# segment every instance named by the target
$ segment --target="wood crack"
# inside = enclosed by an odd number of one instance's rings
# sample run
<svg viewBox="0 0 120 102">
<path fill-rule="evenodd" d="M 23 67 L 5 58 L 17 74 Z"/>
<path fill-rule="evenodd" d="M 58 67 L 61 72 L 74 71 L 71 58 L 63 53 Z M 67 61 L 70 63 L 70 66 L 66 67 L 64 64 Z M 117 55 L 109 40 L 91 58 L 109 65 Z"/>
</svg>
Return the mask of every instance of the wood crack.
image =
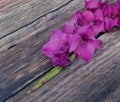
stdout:
<svg viewBox="0 0 120 102">
<path fill-rule="evenodd" d="M 4 35 L 5 36 L 0 37 L 0 40 L 4 38 L 9 35 L 11 35 L 11 34 L 16 32 L 21 29 L 28 26 L 29 25 L 33 23 L 47 15 L 56 11 L 64 7 L 73 1 L 75 0 L 69 0 L 68 2 L 63 5 L 62 5 L 59 7 L 55 9 L 44 14 L 37 18 L 31 22 L 27 24 L 22 26 L 23 27 L 20 27 L 17 29 Z"/>
</svg>

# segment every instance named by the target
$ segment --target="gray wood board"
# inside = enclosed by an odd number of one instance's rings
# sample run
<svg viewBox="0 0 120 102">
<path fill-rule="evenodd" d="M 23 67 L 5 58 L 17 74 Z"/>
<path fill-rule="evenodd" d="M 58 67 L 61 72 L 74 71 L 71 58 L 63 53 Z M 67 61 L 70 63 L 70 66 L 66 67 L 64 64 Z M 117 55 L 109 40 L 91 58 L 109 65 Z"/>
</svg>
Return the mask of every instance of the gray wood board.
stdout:
<svg viewBox="0 0 120 102">
<path fill-rule="evenodd" d="M 102 49 L 96 52 L 94 60 L 90 63 L 86 63 L 81 60 L 77 59 L 74 63 L 55 78 L 49 82 L 37 91 L 29 95 L 26 95 L 26 91 L 32 87 L 35 82 L 31 84 L 31 83 L 46 72 L 50 70 L 52 67 L 50 60 L 41 53 L 41 49 L 44 44 L 48 41 L 51 34 L 54 29 L 61 29 L 65 22 L 69 21 L 72 15 L 76 10 L 80 9 L 84 9 L 84 0 L 59 0 L 61 1 L 53 0 L 6 0 L 0 4 L 0 102 L 4 101 L 13 95 L 16 95 L 7 101 L 10 102 L 17 102 L 15 101 L 24 102 L 41 102 L 45 101 L 52 102 L 56 101 L 59 102 L 63 101 L 68 102 L 74 102 L 95 101 L 104 100 L 108 102 L 112 99 L 112 102 L 116 102 L 120 100 L 118 93 L 120 92 L 119 89 L 120 74 L 119 67 L 120 58 L 119 53 L 120 42 L 119 35 L 120 31 L 118 29 L 101 36 L 100 39 L 104 40 L 104 44 Z M 20 90 L 18 94 L 15 93 Z M 111 0 L 110 2 L 115 2 Z"/>
</svg>

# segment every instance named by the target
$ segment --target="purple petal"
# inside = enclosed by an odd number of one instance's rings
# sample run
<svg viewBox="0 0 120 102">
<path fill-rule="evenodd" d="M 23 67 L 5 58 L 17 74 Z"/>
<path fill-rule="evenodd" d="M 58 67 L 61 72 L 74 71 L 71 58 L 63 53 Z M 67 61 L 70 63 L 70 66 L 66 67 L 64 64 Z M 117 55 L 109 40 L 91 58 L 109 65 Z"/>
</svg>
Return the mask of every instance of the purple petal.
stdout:
<svg viewBox="0 0 120 102">
<path fill-rule="evenodd" d="M 92 44 L 93 45 L 95 50 L 97 50 L 101 48 L 102 46 L 102 41 L 98 39 L 97 39 L 94 37 L 89 37 L 88 43 Z"/>
<path fill-rule="evenodd" d="M 112 5 L 108 3 L 107 2 L 106 7 L 103 12 L 104 16 L 108 16 L 113 14 L 114 13 L 113 10 Z"/>
<path fill-rule="evenodd" d="M 105 32 L 104 23 L 98 23 L 100 24 L 96 24 L 93 28 L 94 36 L 96 36 L 101 32 Z"/>
<path fill-rule="evenodd" d="M 113 8 L 113 12 L 114 12 L 113 16 L 115 17 L 119 15 L 119 11 L 120 5 L 119 7 L 116 3 Z"/>
<path fill-rule="evenodd" d="M 88 11 L 84 11 L 82 14 L 82 15 L 84 19 L 83 19 L 86 24 L 87 24 L 95 19 L 94 16 L 94 15 L 91 11 L 87 10 Z"/>
<path fill-rule="evenodd" d="M 87 10 L 88 9 L 95 9 L 99 8 L 99 3 L 95 0 L 86 0 L 85 2 Z"/>
<path fill-rule="evenodd" d="M 87 25 L 83 26 L 79 28 L 77 33 L 81 35 L 87 32 L 90 27 L 90 25 Z"/>
<path fill-rule="evenodd" d="M 70 64 L 70 60 L 69 57 L 64 54 L 57 54 L 57 56 L 52 59 L 53 66 L 61 66 L 65 67 L 69 65 Z"/>
<path fill-rule="evenodd" d="M 87 31 L 82 34 L 79 35 L 85 35 L 89 37 L 93 37 L 97 35 L 96 34 L 94 30 L 94 26 L 88 26 L 88 29 L 86 30 Z"/>
<path fill-rule="evenodd" d="M 99 0 L 98 2 L 100 7 L 100 9 L 104 9 L 104 7 L 108 2 L 108 0 L 104 0 L 103 2 L 103 0 Z"/>
<path fill-rule="evenodd" d="M 105 17 L 105 29 L 109 31 L 110 30 L 112 29 L 110 19 L 111 18 Z"/>
<path fill-rule="evenodd" d="M 102 41 L 101 40 L 97 40 L 95 38 L 93 42 L 91 42 L 91 45 L 92 43 L 95 49 L 96 50 L 100 49 L 102 46 Z"/>
<path fill-rule="evenodd" d="M 90 43 L 85 43 L 87 44 L 82 45 L 84 44 L 79 44 L 79 45 L 75 52 L 78 58 L 82 58 L 84 61 L 88 62 L 92 60 L 94 52 L 95 48 L 94 50 L 94 45 Z"/>
<path fill-rule="evenodd" d="M 117 26 L 118 25 L 119 17 L 115 17 L 111 22 L 112 27 Z"/>
<path fill-rule="evenodd" d="M 83 25 L 82 18 L 83 20 L 82 13 L 79 11 L 77 11 L 73 16 L 71 22 L 75 24 L 73 25 L 77 26 L 75 27 Z"/>
<path fill-rule="evenodd" d="M 59 42 L 54 41 L 50 41 L 44 45 L 42 49 L 42 53 L 51 58 L 55 56 L 53 55 L 61 49 L 61 43 Z"/>
<path fill-rule="evenodd" d="M 117 0 L 117 3 L 120 4 L 120 0 Z"/>
<path fill-rule="evenodd" d="M 61 40 L 61 37 L 64 33 L 62 31 L 58 30 L 54 30 L 52 36 L 51 34 L 50 40 L 54 40 L 59 41 Z"/>
<path fill-rule="evenodd" d="M 69 43 L 70 47 L 69 52 L 73 52 L 77 47 L 79 43 L 80 37 L 79 35 L 71 35 L 70 38 Z"/>
<path fill-rule="evenodd" d="M 104 20 L 103 13 L 101 9 L 97 9 L 94 14 L 95 15 L 95 19 L 98 20 L 102 21 L 103 23 Z"/>
<path fill-rule="evenodd" d="M 54 57 L 54 54 L 60 51 L 63 45 L 62 45 L 61 41 L 61 37 L 62 37 L 64 33 L 63 33 L 59 30 L 54 30 L 52 36 L 50 37 L 50 41 L 49 41 L 43 46 L 42 50 L 43 54 L 44 54 L 49 57 Z"/>
<path fill-rule="evenodd" d="M 70 34 L 73 33 L 74 29 L 75 29 L 74 24 L 75 23 L 69 22 L 68 22 L 64 25 L 63 32 Z"/>
</svg>

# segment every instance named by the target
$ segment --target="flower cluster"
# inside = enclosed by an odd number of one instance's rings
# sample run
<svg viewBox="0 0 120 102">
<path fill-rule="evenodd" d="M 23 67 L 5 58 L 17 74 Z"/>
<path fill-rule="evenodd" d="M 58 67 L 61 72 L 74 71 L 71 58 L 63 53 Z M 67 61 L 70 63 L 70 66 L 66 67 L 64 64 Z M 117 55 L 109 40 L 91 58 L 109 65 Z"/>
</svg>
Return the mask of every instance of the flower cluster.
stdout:
<svg viewBox="0 0 120 102">
<path fill-rule="evenodd" d="M 42 50 L 43 54 L 44 54 L 50 58 L 51 58 L 54 67 L 55 66 L 60 66 L 65 67 L 69 65 L 70 63 L 70 59 L 69 57 L 71 53 L 74 53 L 77 59 L 78 58 L 82 58 L 84 61 L 89 62 L 93 58 L 94 52 L 100 48 L 101 48 L 102 44 L 102 41 L 96 38 L 101 32 L 104 33 L 105 31 L 109 31 L 114 27 L 120 27 L 120 0 L 116 0 L 118 1 L 113 5 L 109 4 L 107 0 L 103 2 L 102 0 L 86 0 L 85 3 L 85 7 L 86 7 L 85 11 L 78 11 L 75 13 L 70 21 L 66 23 L 65 24 L 62 30 L 54 30 L 52 35 L 50 38 L 49 42 L 48 42 L 43 46 Z"/>
</svg>

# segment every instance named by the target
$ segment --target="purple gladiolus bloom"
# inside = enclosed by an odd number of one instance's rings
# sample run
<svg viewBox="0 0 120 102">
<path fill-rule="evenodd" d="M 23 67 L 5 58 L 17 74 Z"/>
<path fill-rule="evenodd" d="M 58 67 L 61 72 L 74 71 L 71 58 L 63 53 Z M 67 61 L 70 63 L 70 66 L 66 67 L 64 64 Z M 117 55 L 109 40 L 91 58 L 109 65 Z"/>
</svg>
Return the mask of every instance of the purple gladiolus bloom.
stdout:
<svg viewBox="0 0 120 102">
<path fill-rule="evenodd" d="M 72 33 L 76 33 L 74 32 L 79 29 L 81 28 L 79 27 L 85 26 L 89 26 L 87 25 L 91 26 L 92 31 L 93 29 L 94 35 L 95 36 L 97 36 L 100 32 L 104 32 L 105 31 L 104 26 L 104 20 L 103 13 L 101 9 L 97 9 L 94 13 L 92 11 L 88 10 L 87 10 L 83 12 L 79 12 L 79 11 L 75 14 L 74 15 L 70 24 L 68 25 L 67 23 L 66 28 L 73 28 L 71 29 L 73 30 L 69 30 L 65 29 L 65 31 L 69 32 L 67 31 L 72 31 Z M 74 30 L 72 29 L 76 29 L 77 30 Z"/>
<path fill-rule="evenodd" d="M 101 9 L 105 6 L 108 1 L 106 0 L 104 2 L 101 0 L 86 0 L 85 3 L 86 9 L 91 10 L 93 12 L 97 9 Z"/>
<path fill-rule="evenodd" d="M 91 27 L 95 35 L 93 36 L 97 36 L 100 32 L 104 32 L 105 31 L 104 26 L 104 20 L 103 13 L 101 9 L 97 9 L 94 13 L 88 10 L 84 12 L 83 12 L 82 16 L 83 14 L 84 21 L 84 25 L 85 25 L 89 24 Z"/>
<path fill-rule="evenodd" d="M 54 31 L 51 37 L 49 42 L 45 44 L 43 48 L 42 49 L 43 54 L 44 54 L 52 59 L 52 62 L 54 66 L 64 66 L 62 67 L 68 66 L 70 62 L 69 55 L 71 52 L 75 50 L 79 43 L 79 39 L 80 39 L 79 35 L 66 34 L 59 30 L 54 30 Z"/>
<path fill-rule="evenodd" d="M 85 31 L 87 32 L 82 33 L 81 34 L 79 30 L 80 35 L 79 33 L 80 37 L 79 44 L 75 51 L 74 51 L 77 57 L 80 58 L 81 58 L 87 62 L 91 61 L 91 60 L 93 57 L 94 52 L 99 49 L 102 45 L 102 41 L 101 40 L 97 40 L 95 37 L 90 35 L 90 33 L 92 33 L 92 31 L 90 32 L 89 28 L 88 30 Z"/>
<path fill-rule="evenodd" d="M 115 9 L 118 14 L 118 22 L 117 27 L 119 27 L 120 29 L 120 0 L 117 0 L 117 2 L 115 6 L 116 9 Z"/>
<path fill-rule="evenodd" d="M 92 10 L 99 8 L 99 2 L 96 0 L 87 0 L 85 1 L 86 7 L 87 9 Z"/>
<path fill-rule="evenodd" d="M 70 59 L 69 57 L 71 53 L 73 53 L 77 56 L 75 57 L 81 58 L 87 62 L 91 61 L 91 60 L 93 57 L 95 51 L 99 49 L 102 45 L 102 41 L 96 38 L 101 32 L 110 31 L 114 26 L 120 27 L 120 0 L 117 0 L 117 3 L 114 5 L 109 4 L 108 1 L 109 0 L 86 0 L 85 2 L 86 10 L 82 12 L 81 11 L 77 11 L 73 16 L 70 22 L 65 23 L 65 24 L 62 31 L 58 30 L 54 30 L 54 31 L 48 43 L 44 45 L 43 49 L 42 47 L 42 52 L 51 59 L 54 66 L 61 66 L 65 67 L 69 65 L 70 63 Z"/>
<path fill-rule="evenodd" d="M 119 17 L 118 19 L 118 13 L 116 12 L 118 12 L 117 8 L 112 6 L 111 4 L 107 3 L 103 12 L 104 16 L 105 24 L 105 28 L 108 32 L 110 30 L 115 26 L 117 26 L 118 22 Z"/>
<path fill-rule="evenodd" d="M 70 61 L 68 57 L 69 55 L 69 51 L 68 40 L 68 36 L 61 31 L 59 30 L 54 30 L 54 31 L 51 37 L 49 42 L 45 44 L 43 48 L 42 49 L 43 54 L 44 54 L 52 59 L 53 65 L 56 66 L 67 66 L 68 65 Z"/>
<path fill-rule="evenodd" d="M 68 22 L 64 25 L 63 32 L 64 32 L 68 34 L 73 34 L 76 28 L 75 27 L 74 23 L 72 22 Z"/>
<path fill-rule="evenodd" d="M 69 65 L 70 64 L 70 60 L 68 54 L 68 52 L 64 53 L 66 52 L 62 53 L 58 53 L 54 54 L 54 57 L 52 59 L 53 66 L 61 66 L 65 67 Z"/>
</svg>

